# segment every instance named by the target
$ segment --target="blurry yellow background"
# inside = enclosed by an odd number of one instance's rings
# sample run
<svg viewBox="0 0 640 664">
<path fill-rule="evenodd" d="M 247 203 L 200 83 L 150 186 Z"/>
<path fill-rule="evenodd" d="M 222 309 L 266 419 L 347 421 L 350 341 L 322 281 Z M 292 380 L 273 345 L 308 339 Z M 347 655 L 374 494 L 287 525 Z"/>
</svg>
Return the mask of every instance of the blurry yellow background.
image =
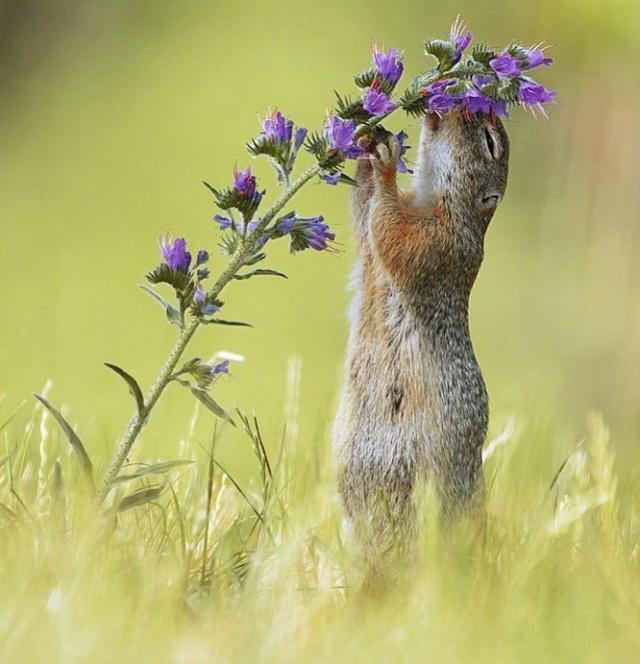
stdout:
<svg viewBox="0 0 640 664">
<path fill-rule="evenodd" d="M 145 386 L 153 379 L 176 335 L 157 306 L 136 286 L 158 261 L 157 236 L 164 231 L 187 236 L 191 246 L 215 249 L 214 204 L 200 180 L 226 186 L 234 163 L 254 166 L 271 196 L 278 190 L 268 164 L 251 160 L 244 147 L 268 106 L 276 106 L 304 127 L 318 128 L 332 102 L 332 90 L 353 91 L 351 74 L 367 67 L 371 41 L 406 49 L 406 80 L 432 63 L 421 54 L 425 37 L 447 35 L 450 22 L 460 13 L 478 40 L 501 47 L 514 37 L 527 44 L 547 40 L 556 64 L 535 76 L 559 93 L 549 121 L 537 121 L 517 110 L 508 124 L 512 150 L 509 188 L 487 236 L 485 261 L 472 298 L 472 334 L 491 397 L 494 430 L 512 413 L 528 421 L 551 417 L 569 429 L 581 426 L 588 409 L 600 409 L 613 429 L 613 442 L 622 458 L 631 451 L 640 417 L 640 326 L 638 250 L 640 246 L 639 6 L 631 1 L 421 2 L 254 2 L 41 2 L 0 3 L 0 202 L 2 289 L 0 312 L 0 391 L 14 407 L 52 378 L 51 401 L 67 406 L 91 453 L 104 457 L 131 413 L 131 402 L 121 382 L 100 364 L 106 360 L 122 365 Z M 191 351 L 205 358 L 222 348 L 247 357 L 215 390 L 221 403 L 255 410 L 271 436 L 283 428 L 288 364 L 299 357 L 302 369 L 299 416 L 301 444 L 314 445 L 323 441 L 335 405 L 347 329 L 347 276 L 353 257 L 346 187 L 333 188 L 320 183 L 308 186 L 295 201 L 297 211 L 325 215 L 345 249 L 339 256 L 307 252 L 291 258 L 283 246 L 271 251 L 267 266 L 285 271 L 291 279 L 238 282 L 225 292 L 225 317 L 251 321 L 256 329 L 201 329 Z M 144 435 L 139 456 L 168 455 L 188 426 L 194 400 L 178 386 L 168 390 Z M 397 116 L 391 126 L 407 128 L 415 144 L 420 122 Z M 214 252 L 213 271 L 222 267 L 224 259 Z M 228 442 L 222 454 L 233 457 L 234 446 Z"/>
</svg>

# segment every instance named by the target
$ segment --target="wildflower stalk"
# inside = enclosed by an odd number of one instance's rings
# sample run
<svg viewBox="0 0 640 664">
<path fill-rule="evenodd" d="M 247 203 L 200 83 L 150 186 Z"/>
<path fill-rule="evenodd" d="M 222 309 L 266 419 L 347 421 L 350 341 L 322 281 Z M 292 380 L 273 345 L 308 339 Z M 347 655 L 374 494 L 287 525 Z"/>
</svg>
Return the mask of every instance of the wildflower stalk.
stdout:
<svg viewBox="0 0 640 664">
<path fill-rule="evenodd" d="M 200 317 L 193 315 L 180 331 L 173 347 L 154 382 L 145 396 L 143 409 L 132 416 L 125 432 L 119 442 L 114 456 L 105 473 L 99 495 L 100 503 L 104 501 L 149 416 L 164 390 L 169 383 L 180 359 L 200 324 Z M 258 238 L 262 232 L 298 191 L 309 181 L 321 172 L 320 164 L 314 164 L 306 170 L 289 186 L 285 190 L 265 213 L 253 233 L 242 241 L 226 267 L 208 293 L 210 299 L 216 299 L 228 283 L 237 275 L 253 252 Z"/>
</svg>

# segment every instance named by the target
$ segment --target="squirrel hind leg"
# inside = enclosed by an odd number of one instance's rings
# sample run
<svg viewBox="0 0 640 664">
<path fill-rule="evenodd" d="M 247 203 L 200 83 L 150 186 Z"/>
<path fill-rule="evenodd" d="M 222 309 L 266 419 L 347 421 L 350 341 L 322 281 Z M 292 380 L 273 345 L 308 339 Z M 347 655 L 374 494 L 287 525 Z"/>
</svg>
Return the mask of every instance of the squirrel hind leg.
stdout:
<svg viewBox="0 0 640 664">
<path fill-rule="evenodd" d="M 386 582 L 396 578 L 412 555 L 416 538 L 416 512 L 414 502 L 413 481 L 392 483 L 387 483 L 378 481 L 365 483 L 360 479 L 351 482 L 347 472 L 341 483 L 340 490 L 346 513 L 350 538 L 363 562 L 364 579 L 363 586 L 369 588 L 384 586 Z"/>
<path fill-rule="evenodd" d="M 449 528 L 464 519 L 475 518 L 483 515 L 486 495 L 484 478 L 482 467 L 481 453 L 480 450 L 468 467 L 460 467 L 448 469 L 440 469 L 436 474 L 436 483 L 440 499 L 441 517 L 442 526 Z"/>
</svg>

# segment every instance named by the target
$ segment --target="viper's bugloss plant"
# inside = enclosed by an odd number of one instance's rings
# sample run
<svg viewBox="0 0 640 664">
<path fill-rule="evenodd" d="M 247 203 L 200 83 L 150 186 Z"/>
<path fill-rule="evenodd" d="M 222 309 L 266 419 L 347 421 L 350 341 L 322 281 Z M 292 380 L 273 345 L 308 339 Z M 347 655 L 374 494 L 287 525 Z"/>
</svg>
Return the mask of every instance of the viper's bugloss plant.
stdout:
<svg viewBox="0 0 640 664">
<path fill-rule="evenodd" d="M 544 105 L 554 100 L 555 94 L 527 75 L 532 69 L 552 64 L 541 44 L 528 48 L 515 41 L 500 51 L 481 44 L 470 49 L 473 35 L 456 19 L 448 40 L 430 39 L 425 44 L 426 54 L 435 58 L 437 66 L 418 74 L 399 96 L 395 91 L 404 73 L 403 52 L 395 48 L 384 49 L 373 46 L 370 66 L 353 77 L 358 93 L 353 97 L 336 92 L 335 109 L 327 115 L 320 130 L 310 133 L 278 110 L 269 110 L 260 124 L 260 132 L 246 144 L 251 157 L 266 157 L 273 166 L 281 192 L 266 206 L 267 190 L 260 185 L 251 167 L 233 169 L 231 182 L 225 189 L 206 184 L 219 211 L 213 215 L 220 253 L 226 258 L 226 264 L 212 258 L 209 250 L 199 249 L 194 260 L 185 238 L 160 237 L 160 263 L 147 274 L 148 285 L 141 286 L 164 310 L 168 321 L 178 328 L 177 339 L 153 384 L 144 396 L 135 378 L 115 364 L 106 364 L 126 382 L 136 402 L 136 410 L 119 442 L 99 490 L 99 498 L 103 502 L 123 480 L 119 474 L 142 429 L 167 386 L 173 382 L 186 388 L 211 412 L 232 424 L 233 420 L 209 393 L 214 383 L 229 372 L 228 359 L 212 364 L 195 357 L 178 366 L 196 330 L 202 325 L 247 325 L 220 317 L 223 306 L 220 295 L 229 282 L 265 276 L 286 276 L 275 269 L 254 266 L 265 262 L 270 244 L 287 237 L 292 254 L 311 249 L 322 252 L 333 249 L 336 236 L 322 215 L 305 216 L 284 208 L 304 185 L 317 179 L 331 185 L 356 183 L 343 171 L 349 160 L 367 158 L 377 143 L 389 141 L 394 135 L 382 126 L 383 120 L 399 109 L 414 117 L 460 111 L 466 116 L 480 113 L 492 116 L 508 116 L 509 110 L 517 105 L 544 112 Z M 63 429 L 93 487 L 93 466 L 83 443 L 58 410 L 42 397 L 38 396 Z M 394 136 L 400 147 L 398 171 L 411 173 L 405 161 L 407 135 L 403 130 Z M 302 146 L 314 161 L 293 180 Z M 157 288 L 170 287 L 174 297 L 167 299 Z M 137 497 L 120 504 L 141 504 L 143 498 Z M 148 492 L 148 500 L 157 498 L 157 492 Z"/>
</svg>

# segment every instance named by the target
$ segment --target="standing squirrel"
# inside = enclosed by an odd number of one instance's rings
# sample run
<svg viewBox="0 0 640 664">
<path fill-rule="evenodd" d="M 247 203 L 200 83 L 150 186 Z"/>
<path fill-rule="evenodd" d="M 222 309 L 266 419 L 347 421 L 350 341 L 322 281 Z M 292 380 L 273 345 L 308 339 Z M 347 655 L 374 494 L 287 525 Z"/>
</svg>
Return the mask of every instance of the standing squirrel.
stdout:
<svg viewBox="0 0 640 664">
<path fill-rule="evenodd" d="M 352 202 L 352 214 L 358 254 L 352 284 L 354 295 L 350 311 L 351 326 L 340 405 L 334 428 L 334 444 L 343 503 L 356 535 L 369 549 L 390 546 L 398 535 L 410 540 L 414 521 L 414 491 L 419 480 L 431 477 L 439 494 L 445 523 L 480 506 L 483 498 L 482 449 L 488 422 L 488 395 L 471 343 L 468 318 L 469 296 L 483 258 L 484 234 L 506 188 L 510 142 L 499 118 L 453 110 L 442 117 L 427 115 L 422 128 L 412 192 L 399 191 L 396 178 L 399 146 L 395 139 L 359 160 Z"/>
</svg>

